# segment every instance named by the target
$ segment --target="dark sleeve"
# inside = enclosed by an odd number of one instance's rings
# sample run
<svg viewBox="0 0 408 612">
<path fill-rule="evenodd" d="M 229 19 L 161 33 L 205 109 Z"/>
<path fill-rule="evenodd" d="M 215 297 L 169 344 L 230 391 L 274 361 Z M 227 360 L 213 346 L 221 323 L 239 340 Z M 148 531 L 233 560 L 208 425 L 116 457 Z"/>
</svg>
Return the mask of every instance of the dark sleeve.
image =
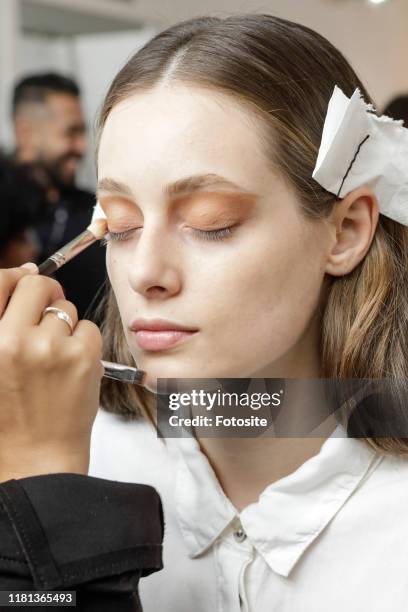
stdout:
<svg viewBox="0 0 408 612">
<path fill-rule="evenodd" d="M 122 483 L 73 474 L 52 474 L 0 483 L 0 590 L 75 590 L 82 610 L 130 611 L 141 610 L 138 594 L 139 579 L 162 568 L 163 513 L 159 495 L 151 486 Z"/>
</svg>

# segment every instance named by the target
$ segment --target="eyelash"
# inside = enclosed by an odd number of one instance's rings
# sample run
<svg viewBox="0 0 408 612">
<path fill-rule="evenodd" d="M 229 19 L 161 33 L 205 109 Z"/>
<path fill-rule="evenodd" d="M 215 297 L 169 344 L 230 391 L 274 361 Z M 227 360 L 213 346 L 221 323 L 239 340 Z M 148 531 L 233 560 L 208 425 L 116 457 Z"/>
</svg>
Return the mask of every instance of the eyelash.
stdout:
<svg viewBox="0 0 408 612">
<path fill-rule="evenodd" d="M 234 230 L 237 226 L 237 224 L 232 226 L 215 230 L 207 231 L 195 229 L 194 232 L 198 237 L 207 240 L 217 241 L 218 240 L 223 240 L 231 236 Z M 102 246 L 106 246 L 110 242 L 118 242 L 126 240 L 134 230 L 132 229 L 121 232 L 108 232 L 107 237 L 103 238 L 101 241 Z"/>
<path fill-rule="evenodd" d="M 118 241 L 122 241 L 126 239 L 130 233 L 134 230 L 126 230 L 128 231 L 113 233 L 115 232 L 109 232 L 104 236 L 100 242 L 101 246 L 106 246 L 111 242 Z"/>
</svg>

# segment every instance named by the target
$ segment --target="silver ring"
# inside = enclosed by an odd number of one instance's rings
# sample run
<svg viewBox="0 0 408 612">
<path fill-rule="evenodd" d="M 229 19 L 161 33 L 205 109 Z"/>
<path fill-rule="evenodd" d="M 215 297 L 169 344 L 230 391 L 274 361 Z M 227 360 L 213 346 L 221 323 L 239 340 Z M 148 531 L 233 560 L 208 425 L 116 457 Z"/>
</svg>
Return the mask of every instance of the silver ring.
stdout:
<svg viewBox="0 0 408 612">
<path fill-rule="evenodd" d="M 74 331 L 74 326 L 73 322 L 71 318 L 64 310 L 54 307 L 48 307 L 44 310 L 43 314 L 43 318 L 47 313 L 52 313 L 56 315 L 59 319 L 63 321 L 69 326 L 72 335 Z"/>
</svg>

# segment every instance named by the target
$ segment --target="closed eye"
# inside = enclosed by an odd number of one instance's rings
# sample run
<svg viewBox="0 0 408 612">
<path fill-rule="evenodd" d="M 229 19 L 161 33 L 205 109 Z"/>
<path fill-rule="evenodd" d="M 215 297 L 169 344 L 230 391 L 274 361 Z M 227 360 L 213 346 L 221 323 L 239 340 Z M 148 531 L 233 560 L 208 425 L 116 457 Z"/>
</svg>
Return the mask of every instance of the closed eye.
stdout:
<svg viewBox="0 0 408 612">
<path fill-rule="evenodd" d="M 135 229 L 132 229 L 121 232 L 108 232 L 100 242 L 101 246 L 105 246 L 111 242 L 119 241 L 123 241 L 126 240 Z"/>
<path fill-rule="evenodd" d="M 193 233 L 199 238 L 205 240 L 213 240 L 213 241 L 226 239 L 233 234 L 234 229 L 238 227 L 238 223 L 234 225 L 214 230 L 204 230 L 192 228 Z M 105 246 L 111 242 L 116 242 L 125 241 L 137 228 L 132 229 L 120 232 L 108 232 L 101 241 L 102 246 Z"/>
<path fill-rule="evenodd" d="M 238 226 L 236 225 L 231 226 L 215 230 L 205 231 L 206 230 L 193 229 L 194 233 L 200 238 L 207 240 L 222 240 L 229 237 L 233 234 L 233 230 Z"/>
</svg>

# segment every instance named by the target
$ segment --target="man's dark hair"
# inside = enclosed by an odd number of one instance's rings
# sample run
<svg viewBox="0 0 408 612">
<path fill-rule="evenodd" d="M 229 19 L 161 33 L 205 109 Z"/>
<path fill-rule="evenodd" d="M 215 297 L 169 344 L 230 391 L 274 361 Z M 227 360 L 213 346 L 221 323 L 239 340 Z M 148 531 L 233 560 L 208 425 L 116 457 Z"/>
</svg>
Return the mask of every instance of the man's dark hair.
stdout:
<svg viewBox="0 0 408 612">
<path fill-rule="evenodd" d="M 80 89 L 76 82 L 72 79 L 66 76 L 56 73 L 45 73 L 41 74 L 37 74 L 26 77 L 18 82 L 14 88 L 12 102 L 12 112 L 14 116 L 20 106 L 27 103 L 45 103 L 48 95 L 54 93 L 59 93 L 71 95 L 77 97 L 80 95 Z"/>
<path fill-rule="evenodd" d="M 389 102 L 382 113 L 396 120 L 403 120 L 405 127 L 408 127 L 408 95 L 400 95 Z"/>
</svg>

